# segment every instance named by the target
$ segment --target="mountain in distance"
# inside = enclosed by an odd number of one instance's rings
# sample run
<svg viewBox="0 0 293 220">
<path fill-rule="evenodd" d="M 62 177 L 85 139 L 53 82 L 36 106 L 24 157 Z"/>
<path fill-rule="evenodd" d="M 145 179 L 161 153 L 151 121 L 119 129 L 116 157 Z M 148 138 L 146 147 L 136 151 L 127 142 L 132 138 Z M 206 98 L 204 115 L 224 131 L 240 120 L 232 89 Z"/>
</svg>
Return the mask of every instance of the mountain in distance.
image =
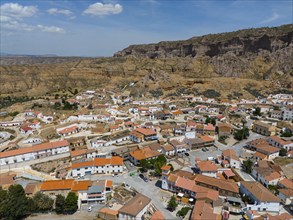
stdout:
<svg viewBox="0 0 293 220">
<path fill-rule="evenodd" d="M 236 97 L 251 98 L 274 92 L 292 92 L 293 84 L 293 25 L 283 25 L 278 27 L 247 29 L 233 32 L 218 34 L 211 34 L 179 41 L 166 41 L 155 44 L 135 45 L 130 46 L 114 54 L 114 57 L 91 58 L 77 57 L 1 57 L 0 64 L 1 77 L 0 86 L 0 93 L 4 95 L 41 95 L 70 88 L 87 89 L 108 86 L 115 90 L 125 88 L 134 96 L 145 96 L 156 97 L 160 95 L 164 97 L 183 94 L 190 94 L 212 96 L 219 98 Z"/>
<path fill-rule="evenodd" d="M 14 54 L 2 52 L 0 52 L 0 57 L 56 57 L 59 55 L 53 54 L 47 54 L 39 55 L 23 54 Z"/>
</svg>

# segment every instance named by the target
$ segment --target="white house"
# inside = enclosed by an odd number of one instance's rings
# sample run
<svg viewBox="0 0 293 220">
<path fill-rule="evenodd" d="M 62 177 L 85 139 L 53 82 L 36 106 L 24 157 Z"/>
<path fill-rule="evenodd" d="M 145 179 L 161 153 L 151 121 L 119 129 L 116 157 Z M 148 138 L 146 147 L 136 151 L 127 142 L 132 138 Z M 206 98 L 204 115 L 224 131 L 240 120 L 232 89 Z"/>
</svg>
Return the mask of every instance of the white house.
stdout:
<svg viewBox="0 0 293 220">
<path fill-rule="evenodd" d="M 25 122 L 23 121 L 8 121 L 4 122 L 0 122 L 0 127 L 10 127 L 19 126 L 23 124 Z"/>
<path fill-rule="evenodd" d="M 93 148 L 106 147 L 114 145 L 120 143 L 124 141 L 130 140 L 130 136 L 126 136 L 116 139 L 108 141 L 103 140 L 99 139 L 93 139 L 90 141 L 92 149 Z"/>
<path fill-rule="evenodd" d="M 291 141 L 286 141 L 281 138 L 277 136 L 271 136 L 268 140 L 269 144 L 275 147 L 287 149 L 285 150 L 290 151 L 292 148 L 293 150 L 293 142 Z"/>
<path fill-rule="evenodd" d="M 241 163 L 239 158 L 236 154 L 236 152 L 232 149 L 227 149 L 222 152 L 222 158 L 223 160 L 227 160 L 228 161 L 231 168 L 240 169 Z"/>
<path fill-rule="evenodd" d="M 245 208 L 243 208 L 243 211 L 252 210 L 258 211 L 275 212 L 279 212 L 280 210 L 280 202 L 281 200 L 274 195 L 266 188 L 261 184 L 259 182 L 251 181 L 244 181 L 240 182 L 240 192 L 241 194 L 249 197 L 253 204 L 247 204 Z"/>
<path fill-rule="evenodd" d="M 284 111 L 283 112 L 283 120 L 293 120 L 293 105 L 285 107 Z"/>
<path fill-rule="evenodd" d="M 31 138 L 27 139 L 21 142 L 24 144 L 30 144 L 34 145 L 42 143 L 42 140 L 39 138 Z"/>
<path fill-rule="evenodd" d="M 112 181 L 110 180 L 99 180 L 101 181 L 93 182 L 92 186 L 89 187 L 86 193 L 86 194 L 85 200 L 82 201 L 85 202 L 86 199 L 87 204 L 88 203 L 99 202 L 104 202 L 106 201 L 106 197 L 108 193 L 111 193 L 112 189 Z"/>
<path fill-rule="evenodd" d="M 196 170 L 197 168 L 198 173 L 203 175 L 215 178 L 217 178 L 217 170 L 218 172 L 216 165 L 211 161 L 196 161 L 195 166 Z"/>
<path fill-rule="evenodd" d="M 135 196 L 122 207 L 118 210 L 119 216 L 119 220 L 130 220 L 145 219 L 145 214 L 147 214 L 151 206 L 151 199 L 143 195 L 144 194 L 137 193 Z"/>
<path fill-rule="evenodd" d="M 65 128 L 59 129 L 57 131 L 58 134 L 62 136 L 68 136 L 76 133 L 79 132 L 79 127 L 75 125 L 71 125 L 73 126 L 69 126 Z"/>
<path fill-rule="evenodd" d="M 254 167 L 252 171 L 252 176 L 258 181 L 263 184 L 267 187 L 270 185 L 277 185 L 279 181 L 283 178 L 281 174 L 273 170 L 272 168 L 268 167 Z"/>
<path fill-rule="evenodd" d="M 47 124 L 51 123 L 52 121 L 53 123 L 53 116 L 42 116 L 37 118 L 39 118 L 39 119 Z"/>
<path fill-rule="evenodd" d="M 69 152 L 69 144 L 66 139 L 62 141 L 44 143 L 36 145 L 30 147 L 20 148 L 16 150 L 14 150 L 3 152 L 0 153 L 0 165 L 4 165 L 17 163 L 41 158 L 47 157 L 58 154 Z"/>
<path fill-rule="evenodd" d="M 288 205 L 292 204 L 293 200 L 293 190 L 291 189 L 286 188 L 284 189 L 279 189 L 278 192 L 279 190 L 278 198 L 280 198 L 283 204 Z"/>
<path fill-rule="evenodd" d="M 71 169 L 72 167 L 72 175 L 73 177 L 82 176 L 90 174 L 115 174 L 123 172 L 123 159 L 120 157 L 114 156 L 116 157 L 106 158 L 94 158 L 93 160 L 77 163 L 72 164 Z"/>
<path fill-rule="evenodd" d="M 162 146 L 163 152 L 166 156 L 174 156 L 176 152 L 175 153 L 175 148 L 171 145 L 169 144 L 165 144 L 167 145 Z"/>
</svg>

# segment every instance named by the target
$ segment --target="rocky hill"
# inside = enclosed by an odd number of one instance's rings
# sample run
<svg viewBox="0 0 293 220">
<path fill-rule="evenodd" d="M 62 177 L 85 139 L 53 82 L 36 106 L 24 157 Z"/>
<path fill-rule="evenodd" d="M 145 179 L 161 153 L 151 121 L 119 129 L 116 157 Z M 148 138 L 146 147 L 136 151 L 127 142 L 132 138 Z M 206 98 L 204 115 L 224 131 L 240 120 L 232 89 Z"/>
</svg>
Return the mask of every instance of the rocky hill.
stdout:
<svg viewBox="0 0 293 220">
<path fill-rule="evenodd" d="M 147 45 L 134 45 L 116 53 L 114 57 L 102 58 L 31 57 L 27 58 L 21 57 L 1 57 L 0 73 L 0 98 L 4 96 L 41 96 L 46 94 L 71 88 L 88 89 L 102 87 L 111 87 L 117 90 L 129 90 L 133 96 L 156 96 L 160 95 L 167 96 L 186 94 L 201 94 L 218 98 L 246 97 L 251 98 L 255 96 L 282 91 L 292 92 L 293 82 L 293 45 L 292 41 L 293 31 L 293 25 L 285 25 L 279 27 L 242 30 L 234 32 L 192 38 L 186 41 L 166 42 Z"/>
<path fill-rule="evenodd" d="M 233 32 L 217 34 L 212 34 L 181 41 L 166 41 L 155 44 L 139 45 L 132 45 L 113 55 L 116 57 L 135 57 L 156 59 L 159 58 L 190 57 L 203 62 L 207 65 L 211 65 L 215 73 L 222 76 L 233 76 L 237 77 L 242 76 L 250 77 L 254 78 L 254 69 L 258 66 L 262 66 L 264 72 L 263 79 L 267 78 L 270 73 L 279 71 L 284 73 L 293 70 L 293 25 L 283 25 L 283 26 L 272 28 L 267 28 L 247 29 Z"/>
</svg>

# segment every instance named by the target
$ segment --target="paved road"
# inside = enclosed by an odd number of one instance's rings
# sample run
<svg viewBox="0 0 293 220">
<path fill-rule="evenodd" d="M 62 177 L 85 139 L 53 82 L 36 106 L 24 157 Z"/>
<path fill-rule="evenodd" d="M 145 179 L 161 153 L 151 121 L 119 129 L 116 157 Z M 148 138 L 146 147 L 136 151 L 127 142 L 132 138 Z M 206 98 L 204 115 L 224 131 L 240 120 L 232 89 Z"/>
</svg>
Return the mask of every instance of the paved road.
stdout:
<svg viewBox="0 0 293 220">
<path fill-rule="evenodd" d="M 252 132 L 250 132 L 250 137 L 249 135 L 248 139 L 245 139 L 230 147 L 228 147 L 225 145 L 221 144 L 217 144 L 218 149 L 221 150 L 230 149 L 234 149 L 239 156 L 241 155 L 243 151 L 243 147 L 246 146 L 246 142 L 248 142 L 259 138 L 263 138 L 265 136 Z"/>
<path fill-rule="evenodd" d="M 241 176 L 244 181 L 255 181 L 255 179 L 249 174 L 241 170 L 234 169 L 235 171 L 236 172 Z"/>
<path fill-rule="evenodd" d="M 162 190 L 157 186 L 155 186 L 156 182 L 156 181 L 145 182 L 137 175 L 130 177 L 128 173 L 127 174 L 123 174 L 118 176 L 118 177 L 95 175 L 90 176 L 90 180 L 94 180 L 111 179 L 116 184 L 126 183 L 127 184 L 135 189 L 139 192 L 147 196 L 152 199 L 152 203 L 162 212 L 166 219 L 180 219 L 176 217 L 176 211 L 171 213 L 166 208 L 166 203 L 169 199 L 172 194 L 168 192 Z"/>
<path fill-rule="evenodd" d="M 206 160 L 209 158 L 207 157 L 212 157 L 216 158 L 217 155 L 221 155 L 222 151 L 218 149 L 215 147 L 208 147 L 209 151 L 204 152 L 204 151 L 201 150 L 203 149 L 192 150 L 190 153 L 190 163 L 193 168 L 195 165 L 195 158 L 200 158 L 202 160 Z"/>
</svg>

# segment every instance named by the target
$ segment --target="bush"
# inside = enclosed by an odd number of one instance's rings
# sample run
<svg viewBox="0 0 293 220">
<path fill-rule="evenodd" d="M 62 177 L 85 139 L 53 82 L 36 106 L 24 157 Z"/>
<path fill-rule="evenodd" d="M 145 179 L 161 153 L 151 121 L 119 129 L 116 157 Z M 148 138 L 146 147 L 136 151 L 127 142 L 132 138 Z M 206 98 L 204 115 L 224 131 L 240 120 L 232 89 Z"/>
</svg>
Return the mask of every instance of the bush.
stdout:
<svg viewBox="0 0 293 220">
<path fill-rule="evenodd" d="M 263 95 L 258 91 L 259 90 L 254 89 L 253 90 L 250 86 L 243 89 L 245 90 L 255 97 L 258 97 Z"/>
<path fill-rule="evenodd" d="M 252 171 L 253 162 L 249 159 L 245 161 L 243 161 L 242 167 L 245 172 L 250 174 Z"/>
<path fill-rule="evenodd" d="M 209 89 L 201 93 L 203 95 L 208 98 L 217 98 L 221 96 L 222 95 L 218 92 L 212 89 Z"/>
<path fill-rule="evenodd" d="M 234 132 L 234 137 L 235 139 L 240 141 L 244 139 L 247 139 L 249 136 L 249 130 L 248 128 L 244 128 L 240 130 Z"/>
<path fill-rule="evenodd" d="M 176 197 L 174 196 L 172 196 L 169 201 L 167 206 L 168 210 L 173 211 L 177 208 L 178 204 L 176 200 Z"/>
<path fill-rule="evenodd" d="M 42 212 L 51 210 L 53 207 L 53 203 L 54 203 L 53 199 L 52 199 L 48 196 L 40 192 L 38 192 L 34 195 L 33 200 L 34 204 L 36 209 L 36 211 L 38 211 Z"/>
<path fill-rule="evenodd" d="M 283 133 L 282 132 L 281 137 L 292 137 L 293 135 L 290 131 L 287 131 Z"/>
<path fill-rule="evenodd" d="M 163 95 L 163 92 L 161 88 L 157 88 L 159 89 L 149 91 L 150 94 L 152 94 L 152 96 L 157 98 Z"/>
<path fill-rule="evenodd" d="M 17 111 L 13 111 L 15 112 L 10 112 L 9 115 L 10 116 L 14 117 L 20 113 Z"/>
<path fill-rule="evenodd" d="M 184 207 L 176 213 L 176 216 L 184 218 L 190 209 L 189 207 Z"/>
</svg>

